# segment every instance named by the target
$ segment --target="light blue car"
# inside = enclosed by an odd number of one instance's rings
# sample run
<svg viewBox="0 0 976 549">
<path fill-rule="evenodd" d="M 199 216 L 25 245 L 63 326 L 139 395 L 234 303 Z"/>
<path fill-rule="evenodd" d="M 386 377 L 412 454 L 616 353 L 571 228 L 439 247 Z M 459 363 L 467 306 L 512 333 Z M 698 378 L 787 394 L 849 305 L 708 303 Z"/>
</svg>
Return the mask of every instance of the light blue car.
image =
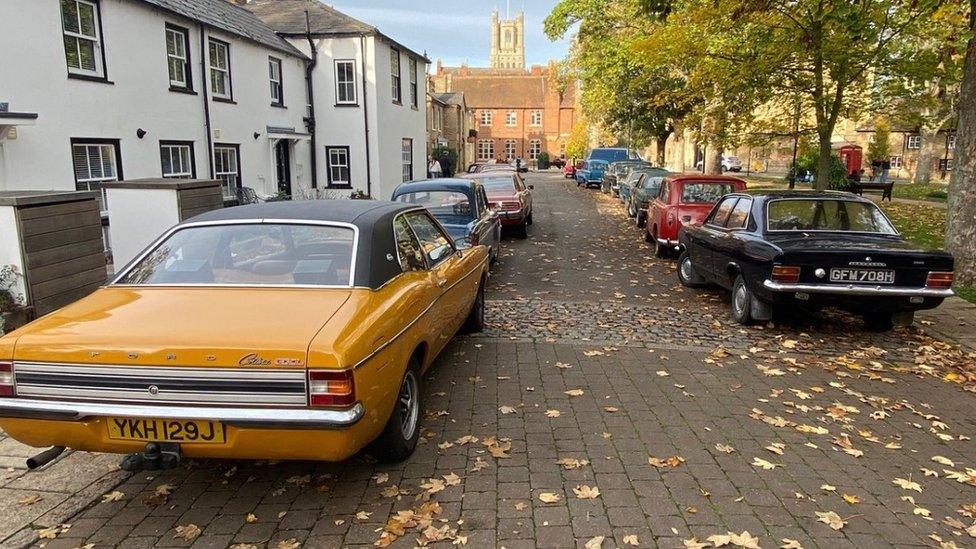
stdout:
<svg viewBox="0 0 976 549">
<path fill-rule="evenodd" d="M 576 177 L 577 185 L 589 187 L 594 186 L 598 188 L 602 187 L 604 176 L 609 164 L 606 160 L 588 160 L 584 162 L 583 167 L 576 171 Z"/>
</svg>

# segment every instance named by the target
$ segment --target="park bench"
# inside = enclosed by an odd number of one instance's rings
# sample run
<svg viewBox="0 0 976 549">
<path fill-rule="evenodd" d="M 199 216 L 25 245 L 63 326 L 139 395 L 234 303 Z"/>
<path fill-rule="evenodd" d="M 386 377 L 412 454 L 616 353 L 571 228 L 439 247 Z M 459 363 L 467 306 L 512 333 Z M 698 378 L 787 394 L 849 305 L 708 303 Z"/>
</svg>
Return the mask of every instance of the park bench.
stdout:
<svg viewBox="0 0 976 549">
<path fill-rule="evenodd" d="M 882 202 L 886 197 L 890 203 L 892 199 L 893 181 L 888 181 L 887 183 L 875 182 L 858 182 L 852 184 L 853 191 L 859 195 L 863 196 L 864 190 L 878 190 L 882 191 Z"/>
</svg>

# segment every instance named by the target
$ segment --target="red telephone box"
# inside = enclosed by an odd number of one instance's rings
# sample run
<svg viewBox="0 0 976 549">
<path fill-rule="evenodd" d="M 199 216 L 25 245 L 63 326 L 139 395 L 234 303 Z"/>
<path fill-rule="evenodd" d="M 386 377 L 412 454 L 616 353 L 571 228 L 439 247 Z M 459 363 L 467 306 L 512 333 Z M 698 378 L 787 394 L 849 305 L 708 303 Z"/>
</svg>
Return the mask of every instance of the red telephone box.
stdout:
<svg viewBox="0 0 976 549">
<path fill-rule="evenodd" d="M 863 153 L 863 148 L 857 145 L 845 145 L 839 149 L 840 158 L 845 167 L 845 172 L 848 174 L 862 169 Z"/>
</svg>

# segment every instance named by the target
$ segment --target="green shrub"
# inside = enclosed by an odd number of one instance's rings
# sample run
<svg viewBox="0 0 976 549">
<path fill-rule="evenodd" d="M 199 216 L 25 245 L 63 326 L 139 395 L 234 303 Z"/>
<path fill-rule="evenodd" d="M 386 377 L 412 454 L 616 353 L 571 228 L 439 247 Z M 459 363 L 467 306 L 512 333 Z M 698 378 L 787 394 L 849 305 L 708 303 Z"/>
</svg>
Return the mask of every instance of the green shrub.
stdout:
<svg viewBox="0 0 976 549">
<path fill-rule="evenodd" d="M 537 158 L 537 168 L 540 170 L 547 170 L 550 166 L 550 158 L 548 152 L 542 151 L 544 152 L 540 152 Z"/>
</svg>

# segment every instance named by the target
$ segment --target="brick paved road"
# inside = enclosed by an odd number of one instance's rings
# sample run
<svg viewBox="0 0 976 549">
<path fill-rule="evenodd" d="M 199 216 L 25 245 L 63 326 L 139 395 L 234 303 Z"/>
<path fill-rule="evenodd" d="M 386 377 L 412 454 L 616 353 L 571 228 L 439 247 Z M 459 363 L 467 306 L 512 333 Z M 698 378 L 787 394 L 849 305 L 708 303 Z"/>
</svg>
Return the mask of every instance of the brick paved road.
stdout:
<svg viewBox="0 0 976 549">
<path fill-rule="evenodd" d="M 787 537 L 806 547 L 939 546 L 931 534 L 965 547 L 976 540 L 962 530 L 974 521 L 957 511 L 976 502 L 976 479 L 965 468 L 976 468 L 976 405 L 973 394 L 933 376 L 897 371 L 888 361 L 911 360 L 929 340 L 913 330 L 886 335 L 862 334 L 857 321 L 841 314 L 806 320 L 797 325 L 744 329 L 728 324 L 724 295 L 710 291 L 691 292 L 675 286 L 671 263 L 654 260 L 611 200 L 550 177 L 531 176 L 537 190 L 535 224 L 527 241 L 509 240 L 492 285 L 490 329 L 485 335 L 455 340 L 428 374 L 424 442 L 408 462 L 393 466 L 374 465 L 366 456 L 338 464 L 226 462 L 196 462 L 158 475 L 134 474 L 117 487 L 119 501 L 93 503 L 46 547 L 111 546 L 275 547 L 302 544 L 306 547 L 371 547 L 396 512 L 419 508 L 421 493 L 439 505 L 432 526 L 456 530 L 469 547 L 579 547 L 602 535 L 602 547 L 683 547 L 685 540 L 748 530 L 762 547 L 779 547 Z M 834 512 L 847 523 L 838 531 L 819 521 L 817 513 Z M 418 528 L 408 528 L 392 547 L 417 546 Z M 190 541 L 175 536 L 176 528 L 194 524 L 202 531 Z M 585 487 L 598 488 L 597 497 L 579 498 Z M 161 484 L 172 487 L 170 495 L 154 495 Z"/>
</svg>

